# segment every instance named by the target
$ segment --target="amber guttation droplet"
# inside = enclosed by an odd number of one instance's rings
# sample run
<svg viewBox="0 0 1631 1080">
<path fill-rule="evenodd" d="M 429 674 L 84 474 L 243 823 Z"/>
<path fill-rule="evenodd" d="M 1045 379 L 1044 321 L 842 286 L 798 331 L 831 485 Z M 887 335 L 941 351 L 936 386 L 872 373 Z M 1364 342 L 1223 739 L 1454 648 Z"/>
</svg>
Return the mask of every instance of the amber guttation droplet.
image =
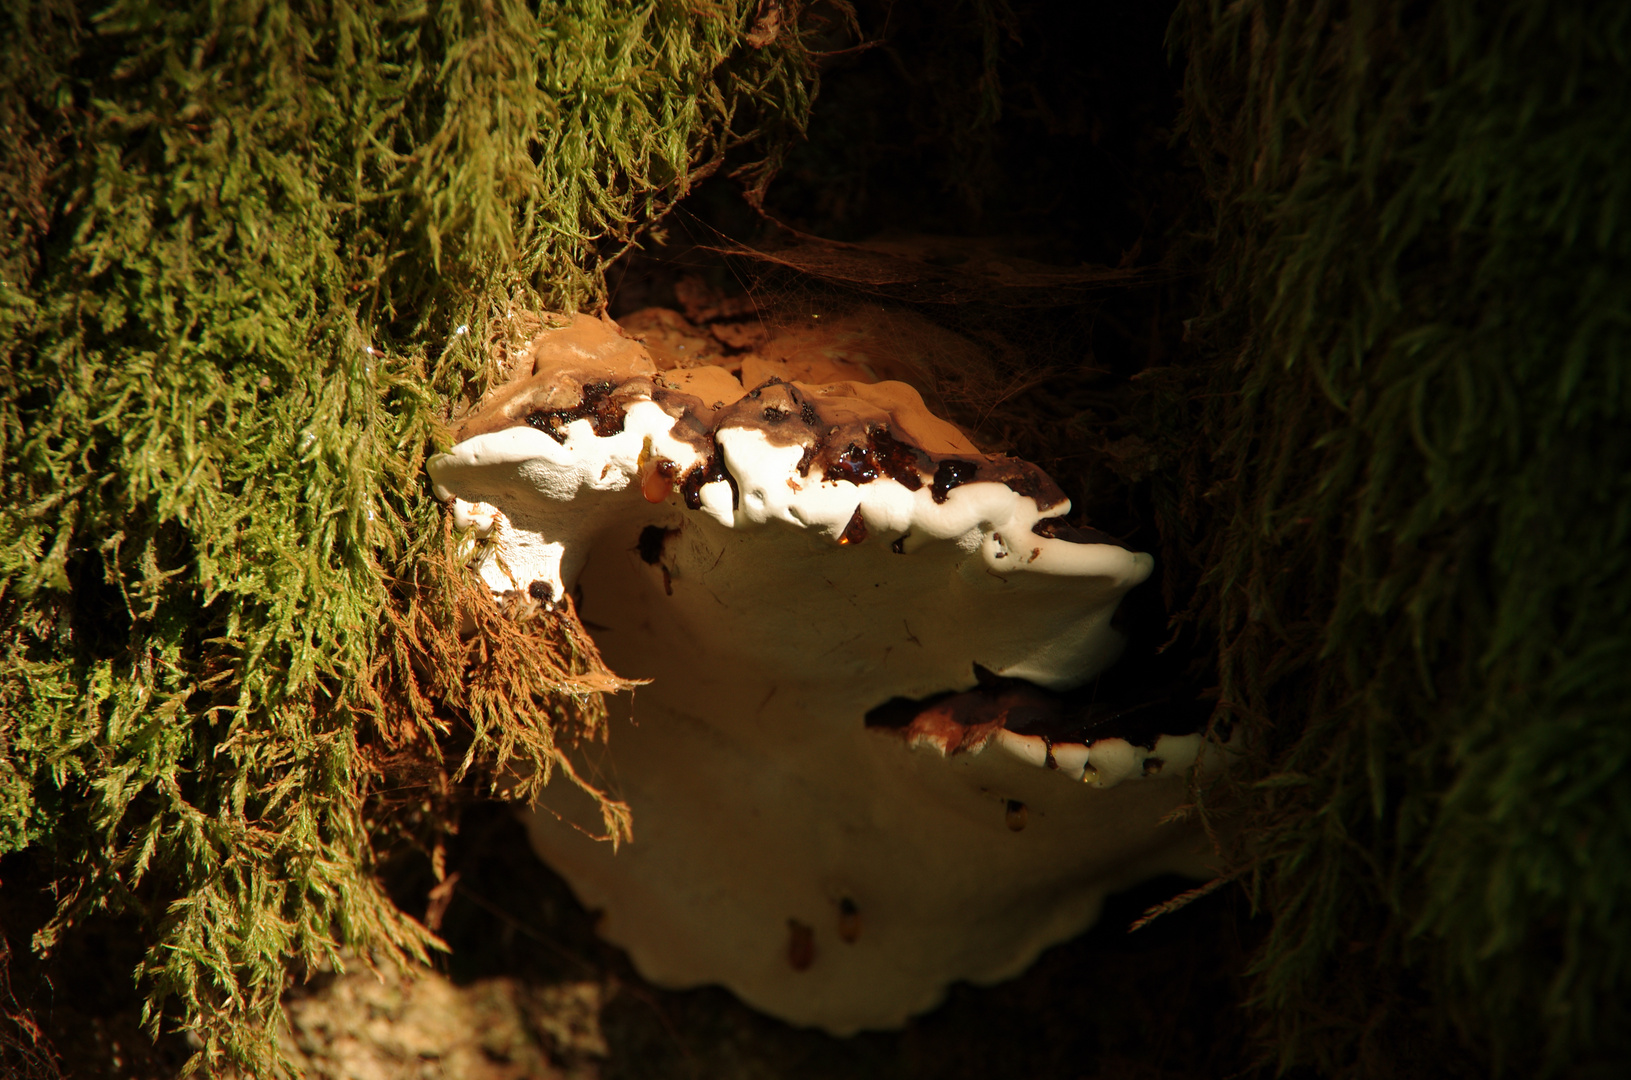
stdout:
<svg viewBox="0 0 1631 1080">
<path fill-rule="evenodd" d="M 644 475 L 641 486 L 642 494 L 647 502 L 655 504 L 663 502 L 669 497 L 673 490 L 673 481 L 674 463 L 664 460 L 658 460 Z M 663 464 L 669 466 L 666 470 L 662 468 Z"/>
<path fill-rule="evenodd" d="M 859 911 L 854 901 L 847 897 L 843 897 L 839 903 L 838 934 L 844 942 L 852 944 L 859 938 L 861 930 L 861 919 Z"/>
<path fill-rule="evenodd" d="M 811 927 L 794 919 L 789 919 L 788 959 L 791 967 L 796 971 L 805 971 L 812 965 L 815 953 L 813 931 Z"/>
<path fill-rule="evenodd" d="M 1016 832 L 1021 831 L 1026 827 L 1028 814 L 1026 805 L 1021 801 L 1008 799 L 1005 805 L 1005 820 L 1009 829 Z"/>
<path fill-rule="evenodd" d="M 846 545 L 859 544 L 867 538 L 868 534 L 862 515 L 861 509 L 857 507 L 839 540 L 839 544 Z"/>
</svg>

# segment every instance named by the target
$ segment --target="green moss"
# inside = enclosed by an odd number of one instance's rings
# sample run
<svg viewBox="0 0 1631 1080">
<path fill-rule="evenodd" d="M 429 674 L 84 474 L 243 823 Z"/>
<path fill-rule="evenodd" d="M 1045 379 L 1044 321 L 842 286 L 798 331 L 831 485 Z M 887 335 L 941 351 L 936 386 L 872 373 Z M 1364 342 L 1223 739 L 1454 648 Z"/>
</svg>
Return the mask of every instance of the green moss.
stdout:
<svg viewBox="0 0 1631 1080">
<path fill-rule="evenodd" d="M 518 311 L 596 302 L 603 264 L 735 145 L 755 141 L 774 157 L 804 118 L 813 69 L 791 30 L 761 49 L 742 47 L 753 3 L 286 3 L 74 5 L 65 1 L 8 6 L 1 69 L 0 506 L 0 846 L 48 850 L 63 900 L 35 943 L 46 951 L 89 913 L 107 908 L 137 921 L 150 947 L 139 973 L 154 1024 L 178 1024 L 205 1040 L 196 1064 L 268 1068 L 273 1048 L 265 1029 L 292 963 L 335 962 L 341 946 L 421 957 L 434 939 L 390 903 L 372 876 L 371 836 L 394 810 L 380 778 L 497 771 L 513 756 L 540 778 L 563 762 L 554 739 L 595 737 L 605 676 L 569 623 L 522 627 L 459 582 L 454 543 L 421 476 L 450 404 L 480 389 L 490 358 L 519 339 Z M 476 620 L 474 640 L 455 633 L 460 616 Z"/>
<path fill-rule="evenodd" d="M 1218 636 L 1224 709 L 1244 723 L 1252 748 L 1239 861 L 1274 926 L 1256 966 L 1256 1001 L 1277 1063 L 1366 1076 L 1570 1068 L 1623 1052 L 1631 985 L 1631 936 L 1618 914 L 1631 890 L 1631 621 L 1631 139 L 1631 10 L 1588 2 L 1487 5 L 1188 3 L 1177 33 L 1190 58 L 1185 90 L 1190 132 L 1217 207 L 1208 307 L 1190 328 L 1216 359 L 1187 388 L 1197 489 L 1187 497 L 1202 616 Z"/>
</svg>

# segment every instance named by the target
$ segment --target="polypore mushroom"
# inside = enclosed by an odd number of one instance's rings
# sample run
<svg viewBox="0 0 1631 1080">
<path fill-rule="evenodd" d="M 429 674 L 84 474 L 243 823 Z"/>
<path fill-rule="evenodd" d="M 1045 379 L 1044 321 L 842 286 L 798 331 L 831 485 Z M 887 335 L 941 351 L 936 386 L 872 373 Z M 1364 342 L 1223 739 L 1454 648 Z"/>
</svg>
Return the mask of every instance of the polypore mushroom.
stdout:
<svg viewBox="0 0 1631 1080">
<path fill-rule="evenodd" d="M 1160 872 L 1206 873 L 1205 851 L 1190 827 L 1159 822 L 1186 797 L 1185 774 L 1206 748 L 1198 733 L 1093 729 L 1069 694 L 1112 663 L 1123 644 L 1109 621 L 1121 596 L 1150 573 L 1152 559 L 1060 525 L 1070 504 L 1047 476 L 1026 462 L 985 455 L 902 382 L 800 381 L 798 369 L 762 367 L 741 382 L 719 366 L 658 371 L 645 350 L 610 323 L 582 316 L 535 339 L 529 365 L 463 424 L 453 450 L 432 460 L 429 472 L 460 523 L 488 537 L 478 567 L 492 589 L 551 600 L 573 592 L 604 658 L 619 674 L 651 681 L 620 701 L 602 769 L 634 811 L 634 839 L 617 851 L 589 836 L 598 814 L 562 784 L 527 819 L 532 842 L 650 981 L 675 988 L 719 982 L 765 1012 L 837 1033 L 895 1025 L 936 1003 L 951 980 L 998 981 L 1020 973 L 1043 949 L 1088 927 L 1107 893 Z"/>
</svg>

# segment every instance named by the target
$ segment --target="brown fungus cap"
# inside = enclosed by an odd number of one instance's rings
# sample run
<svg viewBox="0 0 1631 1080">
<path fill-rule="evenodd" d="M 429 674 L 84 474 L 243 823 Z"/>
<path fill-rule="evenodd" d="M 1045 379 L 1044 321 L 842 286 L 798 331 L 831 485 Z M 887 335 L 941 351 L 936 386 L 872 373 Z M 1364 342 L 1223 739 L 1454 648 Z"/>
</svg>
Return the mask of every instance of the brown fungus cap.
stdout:
<svg viewBox="0 0 1631 1080">
<path fill-rule="evenodd" d="M 454 428 L 456 442 L 523 424 L 557 434 L 575 419 L 588 419 L 597 435 L 615 434 L 630 403 L 650 398 L 677 422 L 674 434 L 706 457 L 719 429 L 759 430 L 772 446 L 802 446 L 801 474 L 816 466 L 821 475 L 863 484 L 884 475 L 915 489 L 926 484 L 939 502 L 962 483 L 999 482 L 1047 507 L 1062 505 L 1066 496 L 1038 467 L 1012 457 L 983 454 L 958 426 L 933 414 L 916 387 L 897 380 L 816 382 L 803 377 L 846 371 L 864 376 L 863 367 L 818 354 L 806 329 L 794 333 L 801 350 L 774 362 L 750 355 L 731 366 L 707 364 L 661 371 L 643 344 L 622 332 L 612 320 L 579 314 L 568 325 L 543 331 L 526 351 L 511 380 L 490 394 Z"/>
</svg>

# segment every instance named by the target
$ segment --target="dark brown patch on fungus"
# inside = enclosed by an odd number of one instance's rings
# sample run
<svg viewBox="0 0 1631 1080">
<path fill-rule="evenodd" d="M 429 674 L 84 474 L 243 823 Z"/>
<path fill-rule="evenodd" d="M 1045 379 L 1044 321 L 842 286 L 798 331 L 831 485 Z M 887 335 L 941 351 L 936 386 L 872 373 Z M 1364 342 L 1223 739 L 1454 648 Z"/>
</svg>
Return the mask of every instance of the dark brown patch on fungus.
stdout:
<svg viewBox="0 0 1631 1080">
<path fill-rule="evenodd" d="M 859 485 L 871 482 L 881 474 L 870 449 L 852 442 L 842 451 L 831 458 L 823 467 L 823 479 L 829 481 L 846 481 Z"/>
<path fill-rule="evenodd" d="M 919 452 L 912 447 L 897 441 L 887 427 L 879 427 L 870 434 L 871 449 L 878 466 L 885 475 L 912 491 L 918 491 L 923 485 Z"/>
<path fill-rule="evenodd" d="M 1021 831 L 1026 827 L 1028 816 L 1028 811 L 1024 802 L 1008 798 L 1005 803 L 1005 821 L 1008 828 L 1012 831 L 1017 832 Z"/>
<path fill-rule="evenodd" d="M 652 525 L 643 528 L 637 542 L 636 549 L 642 561 L 649 565 L 656 565 L 660 562 L 664 548 L 669 538 L 678 534 L 681 530 Z"/>
<path fill-rule="evenodd" d="M 583 386 L 579 404 L 569 408 L 549 410 L 535 410 L 527 414 L 523 421 L 529 426 L 548 434 L 558 442 L 565 443 L 565 427 L 579 419 L 588 419 L 596 436 L 605 437 L 619 433 L 623 430 L 625 412 L 628 403 L 615 393 L 622 387 L 610 381 L 598 381 Z"/>
<path fill-rule="evenodd" d="M 805 446 L 797 466 L 797 470 L 800 476 L 807 478 L 812 464 L 819 448 L 819 443 Z"/>
<path fill-rule="evenodd" d="M 716 446 L 713 451 L 702 464 L 694 467 L 685 475 L 679 487 L 687 509 L 696 510 L 701 508 L 700 491 L 706 484 L 722 480 L 728 483 L 732 494 L 732 506 L 734 510 L 739 504 L 739 492 L 737 482 L 726 466 L 723 455 Z"/>
<path fill-rule="evenodd" d="M 868 534 L 860 508 L 857 507 L 839 539 L 840 545 L 852 545 L 861 543 L 867 538 Z"/>
<path fill-rule="evenodd" d="M 951 490 L 975 479 L 978 472 L 977 463 L 956 459 L 946 459 L 939 462 L 930 487 L 932 499 L 938 504 L 945 504 Z"/>
<path fill-rule="evenodd" d="M 1046 538 L 1062 540 L 1074 544 L 1108 544 L 1120 546 L 1122 542 L 1099 530 L 1086 526 L 1072 525 L 1060 516 L 1039 521 L 1030 529 L 1033 534 Z"/>
<path fill-rule="evenodd" d="M 857 906 L 853 900 L 848 897 L 843 897 L 839 903 L 838 933 L 841 940 L 851 945 L 859 938 L 861 931 L 861 917 Z"/>
<path fill-rule="evenodd" d="M 788 919 L 789 934 L 787 955 L 790 966 L 796 971 L 804 971 L 809 969 L 813 963 L 815 953 L 813 928 L 795 919 Z"/>
</svg>

